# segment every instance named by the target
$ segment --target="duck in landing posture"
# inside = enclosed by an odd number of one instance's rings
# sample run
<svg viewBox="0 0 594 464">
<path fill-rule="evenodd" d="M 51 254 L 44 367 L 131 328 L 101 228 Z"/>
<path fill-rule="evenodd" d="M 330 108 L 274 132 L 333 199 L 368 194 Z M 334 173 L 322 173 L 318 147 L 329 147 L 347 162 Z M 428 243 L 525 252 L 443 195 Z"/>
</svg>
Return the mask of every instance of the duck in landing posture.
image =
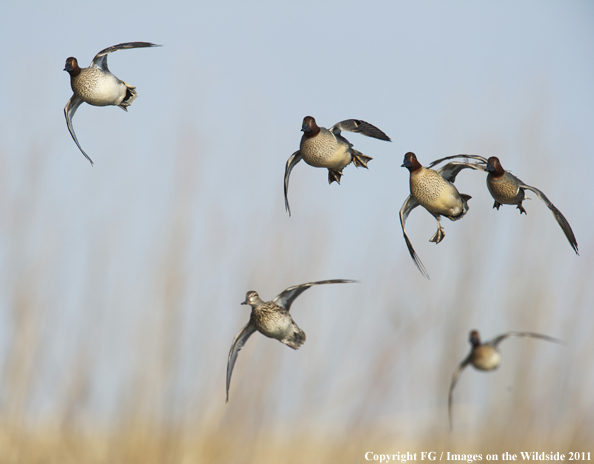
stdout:
<svg viewBox="0 0 594 464">
<path fill-rule="evenodd" d="M 434 161 L 431 165 L 432 166 L 446 160 L 456 158 L 466 158 L 475 159 L 484 164 L 484 168 L 488 173 L 486 182 L 489 191 L 494 200 L 493 208 L 499 209 L 502 204 L 515 205 L 520 212 L 526 214 L 526 210 L 522 207 L 522 202 L 527 199 L 525 194 L 525 190 L 529 190 L 535 193 L 539 199 L 543 201 L 550 210 L 561 228 L 574 251 L 579 255 L 578 250 L 578 245 L 570 224 L 560 211 L 552 203 L 543 192 L 536 188 L 528 185 L 504 169 L 497 157 L 491 157 L 487 159 L 478 155 L 454 155 Z"/>
<path fill-rule="evenodd" d="M 341 135 L 341 131 L 356 132 L 371 137 L 386 141 L 392 141 L 385 133 L 373 125 L 361 120 L 350 119 L 337 123 L 329 129 L 318 126 L 314 118 L 310 116 L 306 116 L 303 121 L 302 128 L 303 134 L 300 144 L 300 149 L 291 155 L 286 164 L 284 183 L 285 205 L 289 215 L 291 214 L 288 199 L 289 176 L 294 166 L 302 159 L 311 166 L 329 169 L 329 184 L 336 182 L 340 184 L 343 169 L 352 162 L 357 167 L 367 168 L 367 164 L 372 158 L 352 148 L 353 146 L 348 140 Z"/>
<path fill-rule="evenodd" d="M 453 221 L 461 219 L 469 209 L 468 202 L 470 195 L 460 194 L 453 184 L 458 173 L 464 168 L 483 169 L 470 163 L 452 162 L 436 171 L 422 166 L 414 153 L 410 152 L 405 154 L 403 166 L 410 171 L 410 194 L 404 203 L 400 211 L 400 221 L 408 250 L 419 270 L 427 278 L 430 277 L 412 245 L 405 230 L 405 224 L 409 214 L 414 208 L 421 205 L 437 219 L 437 231 L 429 241 L 438 244 L 444 239 L 445 233 L 440 223 L 440 217 L 444 216 Z"/>
<path fill-rule="evenodd" d="M 472 346 L 470 353 L 462 362 L 453 374 L 449 391 L 448 404 L 448 408 L 450 424 L 450 428 L 452 428 L 452 416 L 451 411 L 452 405 L 453 391 L 460 374 L 465 367 L 470 364 L 477 370 L 488 371 L 494 370 L 498 368 L 501 362 L 501 357 L 498 348 L 499 343 L 508 338 L 513 337 L 531 337 L 562 344 L 563 342 L 557 339 L 542 334 L 526 332 L 509 332 L 496 337 L 488 342 L 481 343 L 480 337 L 478 331 L 474 330 L 470 332 L 469 341 Z"/>
<path fill-rule="evenodd" d="M 137 96 L 135 87 L 119 79 L 110 72 L 107 65 L 107 55 L 118 50 L 127 49 L 160 46 L 155 44 L 146 42 L 123 43 L 106 48 L 97 54 L 88 68 L 80 68 L 76 58 L 72 57 L 67 58 L 64 70 L 70 74 L 71 86 L 74 93 L 68 102 L 64 110 L 68 129 L 73 139 L 85 157 L 93 164 L 93 162 L 79 144 L 72 125 L 72 119 L 79 106 L 84 102 L 94 106 L 118 106 L 126 111 Z"/>
<path fill-rule="evenodd" d="M 226 385 L 226 394 L 228 403 L 231 377 L 238 353 L 252 334 L 257 331 L 268 337 L 273 338 L 296 350 L 306 341 L 306 335 L 293 320 L 289 312 L 292 303 L 299 295 L 312 286 L 321 284 L 350 283 L 357 282 L 353 280 L 336 279 L 306 283 L 300 285 L 289 287 L 269 302 L 264 302 L 255 291 L 247 292 L 245 301 L 240 303 L 250 305 L 252 309 L 249 322 L 237 335 L 233 341 L 228 358 Z"/>
</svg>

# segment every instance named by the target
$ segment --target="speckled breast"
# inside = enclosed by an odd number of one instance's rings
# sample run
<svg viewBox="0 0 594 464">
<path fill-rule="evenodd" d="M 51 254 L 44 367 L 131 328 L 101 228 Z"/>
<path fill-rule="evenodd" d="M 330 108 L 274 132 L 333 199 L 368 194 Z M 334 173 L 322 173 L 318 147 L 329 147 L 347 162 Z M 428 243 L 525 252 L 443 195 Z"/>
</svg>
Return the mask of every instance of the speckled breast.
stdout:
<svg viewBox="0 0 594 464">
<path fill-rule="evenodd" d="M 429 212 L 446 216 L 456 216 L 462 213 L 463 207 L 462 201 L 458 192 L 454 186 L 448 182 L 438 173 L 429 169 L 423 169 L 419 171 L 411 173 L 410 180 L 410 188 L 412 196 L 418 201 L 420 205 L 426 208 Z"/>
<path fill-rule="evenodd" d="M 520 190 L 518 184 L 518 180 L 506 171 L 503 176 L 497 178 L 491 175 L 487 175 L 487 186 L 493 198 L 500 203 L 505 204 L 516 204 L 524 199 L 524 194 L 523 190 Z"/>
<path fill-rule="evenodd" d="M 327 168 L 340 171 L 350 163 L 352 159 L 350 145 L 339 139 L 326 129 L 322 128 L 320 132 L 316 137 L 309 138 L 304 135 L 301 140 L 300 149 L 303 160 L 308 164 L 315 167 Z"/>
<path fill-rule="evenodd" d="M 478 347 L 474 350 L 471 362 L 476 369 L 483 370 L 487 371 L 495 369 L 500 366 L 501 358 L 499 352 L 491 346 L 487 345 L 483 345 Z"/>
<path fill-rule="evenodd" d="M 264 307 L 258 310 L 253 310 L 251 317 L 254 324 L 262 334 L 268 337 L 279 339 L 283 338 L 292 332 L 293 322 L 289 314 L 281 308 L 275 305 L 275 307 Z"/>
<path fill-rule="evenodd" d="M 72 79 L 71 84 L 72 89 L 75 94 L 89 104 L 97 106 L 119 105 L 125 97 L 126 93 L 126 85 L 112 74 L 96 68 L 84 68 L 79 75 Z"/>
</svg>

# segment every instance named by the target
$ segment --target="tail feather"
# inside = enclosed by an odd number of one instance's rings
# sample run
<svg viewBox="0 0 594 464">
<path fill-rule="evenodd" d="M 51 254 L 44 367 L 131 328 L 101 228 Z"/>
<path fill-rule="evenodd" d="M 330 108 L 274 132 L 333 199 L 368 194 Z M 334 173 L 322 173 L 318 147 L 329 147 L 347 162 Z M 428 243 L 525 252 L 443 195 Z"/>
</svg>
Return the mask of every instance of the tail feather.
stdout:
<svg viewBox="0 0 594 464">
<path fill-rule="evenodd" d="M 137 97 L 136 87 L 124 82 L 124 83 L 126 87 L 126 95 L 125 97 L 122 101 L 119 106 L 120 107 L 126 111 L 127 111 L 127 107 L 131 105 L 132 103 Z"/>
<path fill-rule="evenodd" d="M 306 336 L 304 332 L 294 323 L 294 330 L 291 337 L 281 341 L 288 346 L 294 349 L 298 349 L 306 340 Z"/>
<path fill-rule="evenodd" d="M 469 208 L 468 201 L 472 198 L 470 195 L 464 194 L 460 194 L 461 199 L 463 204 L 462 207 L 463 208 L 461 213 L 456 216 L 447 216 L 449 220 L 456 221 L 460 219 L 468 212 Z"/>
<path fill-rule="evenodd" d="M 472 197 L 470 195 L 464 194 L 460 194 L 461 197 L 463 202 L 463 211 L 460 217 L 464 216 L 468 211 L 469 210 L 468 199 L 469 201 Z"/>
</svg>

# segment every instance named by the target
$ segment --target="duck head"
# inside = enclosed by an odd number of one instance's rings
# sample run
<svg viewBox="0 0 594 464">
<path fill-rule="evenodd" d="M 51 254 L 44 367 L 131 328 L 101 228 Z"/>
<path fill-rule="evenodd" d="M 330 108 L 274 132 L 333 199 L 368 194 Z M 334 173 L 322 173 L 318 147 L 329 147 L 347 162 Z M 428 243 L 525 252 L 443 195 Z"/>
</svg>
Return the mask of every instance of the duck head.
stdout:
<svg viewBox="0 0 594 464">
<path fill-rule="evenodd" d="M 505 171 L 497 157 L 491 157 L 487 160 L 487 164 L 486 169 L 489 173 L 489 174 L 494 175 L 498 177 L 504 174 L 506 172 Z"/>
<path fill-rule="evenodd" d="M 415 171 L 421 168 L 422 166 L 417 159 L 416 155 L 415 154 L 411 152 L 407 152 L 404 157 L 404 161 L 401 167 L 406 167 L 411 172 Z"/>
<path fill-rule="evenodd" d="M 66 61 L 64 71 L 68 71 L 71 76 L 75 76 L 81 73 L 81 69 L 78 65 L 77 59 L 73 57 L 69 57 Z"/>
<path fill-rule="evenodd" d="M 478 331 L 474 330 L 472 332 L 471 330 L 469 337 L 469 341 L 473 347 L 476 347 L 481 345 L 480 337 Z"/>
<path fill-rule="evenodd" d="M 244 302 L 240 303 L 243 305 L 249 305 L 254 306 L 252 305 L 257 305 L 261 300 L 257 292 L 255 291 L 248 291 L 246 294 L 246 298 Z"/>
<path fill-rule="evenodd" d="M 306 116 L 303 121 L 301 131 L 303 131 L 305 136 L 309 138 L 315 137 L 320 133 L 320 129 L 316 122 L 314 118 L 310 116 Z"/>
</svg>

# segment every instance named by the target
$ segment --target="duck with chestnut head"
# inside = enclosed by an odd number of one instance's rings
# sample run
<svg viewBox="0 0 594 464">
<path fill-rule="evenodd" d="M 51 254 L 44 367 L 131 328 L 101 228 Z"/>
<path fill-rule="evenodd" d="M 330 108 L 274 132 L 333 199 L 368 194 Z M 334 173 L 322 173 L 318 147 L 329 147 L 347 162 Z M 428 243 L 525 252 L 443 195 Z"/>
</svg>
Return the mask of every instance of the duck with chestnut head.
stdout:
<svg viewBox="0 0 594 464">
<path fill-rule="evenodd" d="M 329 173 L 328 179 L 329 183 L 336 182 L 340 184 L 343 169 L 352 162 L 357 167 L 367 168 L 367 164 L 372 158 L 354 149 L 352 144 L 341 135 L 341 131 L 346 131 L 358 133 L 385 141 L 390 141 L 389 137 L 382 131 L 371 124 L 361 120 L 351 119 L 342 121 L 327 129 L 318 125 L 312 116 L 306 116 L 303 121 L 301 130 L 303 134 L 300 144 L 300 149 L 292 154 L 286 164 L 284 183 L 285 205 L 287 212 L 291 215 L 288 199 L 289 178 L 292 170 L 302 159 L 308 164 L 315 167 L 328 169 Z"/>
<path fill-rule="evenodd" d="M 431 238 L 429 242 L 440 243 L 445 236 L 445 232 L 440 222 L 441 215 L 453 221 L 461 219 L 469 211 L 468 201 L 472 196 L 460 193 L 453 183 L 461 170 L 466 168 L 481 169 L 469 163 L 451 162 L 437 170 L 423 167 L 414 153 L 409 152 L 405 154 L 402 166 L 408 168 L 410 175 L 410 194 L 404 203 L 400 211 L 400 221 L 405 241 L 410 254 L 419 270 L 425 277 L 429 278 L 427 271 L 415 251 L 405 229 L 405 223 L 411 211 L 418 206 L 422 206 L 435 217 L 437 224 L 437 231 Z"/>
<path fill-rule="evenodd" d="M 484 171 L 488 172 L 486 182 L 489 191 L 494 200 L 493 208 L 498 210 L 503 205 L 515 205 L 522 215 L 527 213 L 522 204 L 524 200 L 530 199 L 526 197 L 525 190 L 532 191 L 549 209 L 565 235 L 570 245 L 576 254 L 579 255 L 577 241 L 569 222 L 561 212 L 548 198 L 542 191 L 525 183 L 517 177 L 504 169 L 498 157 L 493 156 L 488 158 L 477 155 L 459 155 L 454 155 L 439 159 L 431 163 L 430 167 L 434 166 L 444 161 L 456 158 L 463 158 L 477 160 Z"/>
<path fill-rule="evenodd" d="M 498 345 L 505 339 L 514 337 L 535 338 L 551 342 L 563 344 L 561 340 L 543 334 L 528 332 L 509 332 L 498 336 L 488 341 L 482 343 L 479 334 L 478 330 L 472 330 L 469 335 L 469 341 L 471 345 L 471 350 L 467 357 L 463 360 L 453 374 L 449 390 L 448 401 L 448 411 L 450 423 L 450 428 L 452 428 L 452 411 L 453 391 L 459 376 L 466 366 L 471 365 L 477 370 L 486 371 L 491 371 L 497 369 L 501 363 L 501 355 L 498 349 Z"/>
<path fill-rule="evenodd" d="M 137 97 L 136 87 L 119 79 L 111 73 L 107 65 L 107 55 L 113 52 L 124 49 L 151 47 L 160 46 L 155 44 L 146 42 L 129 42 L 112 46 L 100 51 L 94 58 L 89 67 L 81 69 L 75 56 L 67 58 L 64 70 L 69 72 L 73 94 L 64 109 L 68 129 L 73 139 L 84 156 L 93 164 L 91 159 L 82 148 L 78 141 L 72 125 L 72 120 L 79 106 L 84 102 L 94 106 L 118 106 L 125 111 Z"/>
</svg>

